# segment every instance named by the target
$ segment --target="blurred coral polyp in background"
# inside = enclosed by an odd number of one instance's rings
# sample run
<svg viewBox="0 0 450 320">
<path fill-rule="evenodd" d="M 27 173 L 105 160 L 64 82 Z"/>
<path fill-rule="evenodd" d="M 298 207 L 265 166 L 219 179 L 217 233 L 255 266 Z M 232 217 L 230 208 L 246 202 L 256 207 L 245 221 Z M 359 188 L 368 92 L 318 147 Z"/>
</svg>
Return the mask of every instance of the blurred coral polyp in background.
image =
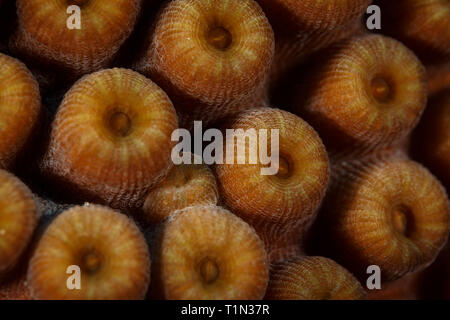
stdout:
<svg viewBox="0 0 450 320">
<path fill-rule="evenodd" d="M 11 300 L 264 299 L 272 300 L 450 299 L 450 207 L 448 194 L 450 187 L 450 2 L 446 0 L 114 0 L 0 0 L 0 299 Z M 232 155 L 233 163 L 174 163 L 175 131 L 196 135 L 194 121 L 218 134 L 192 142 L 187 158 L 194 159 L 211 142 L 218 143 L 216 158 L 243 147 L 244 156 Z M 262 175 L 261 147 L 271 151 L 274 140 L 263 146 L 251 143 L 250 130 L 260 139 L 261 130 L 278 132 L 276 175 Z M 367 19 L 381 19 L 381 29 L 370 30 Z M 235 138 L 225 140 L 227 128 L 235 130 Z M 381 286 L 375 289 L 367 284 L 376 277 Z M 249 163 L 251 153 L 257 154 L 257 163 Z M 375 265 L 381 273 L 369 272 Z M 381 9 L 368 12 L 369 5 Z"/>
</svg>

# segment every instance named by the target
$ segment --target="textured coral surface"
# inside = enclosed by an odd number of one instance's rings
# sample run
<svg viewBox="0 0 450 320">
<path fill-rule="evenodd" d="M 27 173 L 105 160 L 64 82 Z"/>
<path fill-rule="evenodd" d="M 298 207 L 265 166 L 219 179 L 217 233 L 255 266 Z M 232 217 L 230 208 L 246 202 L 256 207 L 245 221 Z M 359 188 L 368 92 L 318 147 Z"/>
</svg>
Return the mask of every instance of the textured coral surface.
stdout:
<svg viewBox="0 0 450 320">
<path fill-rule="evenodd" d="M 23 0 L 0 1 L 0 300 L 247 299 L 338 300 L 357 299 L 450 299 L 450 206 L 450 0 Z M 378 20 L 376 8 L 381 10 L 380 29 L 372 29 L 370 23 Z"/>
</svg>

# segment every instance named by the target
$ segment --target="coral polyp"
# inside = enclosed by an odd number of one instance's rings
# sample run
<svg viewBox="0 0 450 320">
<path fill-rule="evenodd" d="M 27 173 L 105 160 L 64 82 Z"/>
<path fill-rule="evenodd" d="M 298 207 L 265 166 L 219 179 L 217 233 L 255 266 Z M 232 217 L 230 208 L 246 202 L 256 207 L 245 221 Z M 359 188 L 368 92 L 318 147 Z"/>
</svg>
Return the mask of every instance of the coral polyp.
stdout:
<svg viewBox="0 0 450 320">
<path fill-rule="evenodd" d="M 213 173 L 209 167 L 205 165 L 188 164 L 174 165 L 166 177 L 152 189 L 146 197 L 143 209 L 145 218 L 148 222 L 157 223 L 161 222 L 169 216 L 172 212 L 194 205 L 213 205 L 217 204 L 219 198 L 216 181 Z"/>
<path fill-rule="evenodd" d="M 11 46 L 22 55 L 26 56 L 35 62 L 48 64 L 67 70 L 78 75 L 95 71 L 111 63 L 119 49 L 132 32 L 140 10 L 141 0 L 124 0 L 110 1 L 88 0 L 84 1 L 50 0 L 41 0 L 35 1 L 17 0 L 18 29 L 11 41 Z M 67 10 L 72 4 L 80 8 L 79 20 L 80 24 L 79 28 L 68 28 L 70 17 L 77 12 Z"/>
<path fill-rule="evenodd" d="M 42 236 L 31 259 L 27 276 L 33 299 L 60 300 L 137 299 L 144 299 L 150 280 L 150 258 L 147 243 L 135 223 L 124 215 L 105 207 L 94 205 L 88 205 L 81 207 L 74 207 L 64 212 L 52 221 Z M 73 290 L 67 285 L 70 276 L 74 269 L 67 269 L 72 266 L 79 267 L 80 285 L 77 290 Z"/>
<path fill-rule="evenodd" d="M 263 243 L 259 238 L 253 228 L 227 210 L 213 206 L 194 206 L 176 212 L 174 216 L 170 218 L 160 232 L 155 247 L 153 279 L 154 283 L 152 288 L 155 297 L 170 299 L 260 299 L 264 296 L 269 276 L 269 267 Z"/>
<path fill-rule="evenodd" d="M 427 97 L 425 69 L 413 53 L 398 41 L 379 35 L 368 35 L 349 40 L 330 48 L 324 55 L 309 71 L 307 76 L 301 83 L 295 105 L 295 110 L 306 118 L 319 132 L 332 153 L 369 153 L 381 147 L 392 147 L 407 136 L 418 122 L 425 107 Z"/>
<path fill-rule="evenodd" d="M 399 0 L 395 1 L 385 0 L 378 0 L 377 2 L 385 16 L 386 26 L 385 24 L 384 31 L 401 41 L 418 53 L 421 58 L 427 61 L 435 63 L 437 60 L 448 61 L 450 58 L 450 5 L 448 0 Z"/>
<path fill-rule="evenodd" d="M 339 262 L 357 275 L 365 275 L 367 266 L 374 265 L 380 266 L 382 279 L 388 281 L 397 279 L 408 273 L 419 270 L 433 261 L 447 240 L 450 223 L 450 209 L 447 195 L 442 185 L 427 169 L 412 161 L 400 158 L 394 158 L 359 167 L 353 167 L 336 180 L 335 186 L 330 194 L 320 219 L 324 222 L 321 233 L 326 240 L 327 252 Z"/>
<path fill-rule="evenodd" d="M 29 140 L 31 134 L 36 127 L 38 122 L 41 109 L 41 101 L 38 84 L 30 72 L 25 65 L 16 59 L 0 53 L 0 65 L 2 66 L 0 70 L 0 168 L 6 168 L 12 165 L 18 154 Z"/>
<path fill-rule="evenodd" d="M 59 109 L 53 124 L 49 146 L 42 163 L 43 171 L 63 182 L 111 206 L 124 208 L 140 204 L 150 187 L 166 174 L 171 165 L 170 154 L 173 143 L 170 136 L 177 127 L 177 118 L 174 107 L 165 93 L 153 82 L 139 74 L 127 69 L 108 69 L 86 76 L 77 82 L 66 95 Z"/>
<path fill-rule="evenodd" d="M 0 282 L 5 274 L 15 266 L 30 241 L 37 223 L 38 217 L 37 207 L 32 192 L 20 180 L 11 174 L 5 171 L 0 169 Z"/>
<path fill-rule="evenodd" d="M 227 123 L 227 128 L 243 130 L 236 132 L 236 138 L 227 139 L 224 149 L 225 154 L 234 147 L 236 150 L 232 164 L 219 164 L 215 166 L 218 179 L 220 193 L 226 205 L 235 213 L 254 226 L 267 245 L 269 255 L 275 255 L 282 252 L 280 246 L 291 244 L 295 247 L 297 241 L 312 221 L 315 213 L 325 193 L 328 183 L 329 170 L 327 153 L 320 138 L 313 128 L 300 118 L 288 112 L 280 110 L 267 108 L 259 108 L 241 113 Z M 247 135 L 251 130 L 255 130 L 255 140 L 267 145 L 267 150 L 271 150 L 273 144 L 278 143 L 270 137 L 276 129 L 279 133 L 279 141 L 277 146 L 280 158 L 271 162 L 278 164 L 278 171 L 271 175 L 263 175 L 261 169 L 270 166 L 264 163 L 258 148 L 258 143 L 251 143 Z M 261 130 L 267 130 L 267 142 L 261 139 Z M 255 164 L 250 163 L 252 154 L 256 156 Z M 238 150 L 245 148 L 245 154 L 240 155 Z"/>
<path fill-rule="evenodd" d="M 169 95 L 181 113 L 192 119 L 210 122 L 245 108 L 253 107 L 248 105 L 258 95 L 267 76 L 274 50 L 274 41 L 272 29 L 263 12 L 254 0 L 176 0 L 168 3 L 159 14 L 150 43 L 137 65 L 138 69 L 153 78 Z"/>
<path fill-rule="evenodd" d="M 358 300 L 366 298 L 366 293 L 356 278 L 344 268 L 335 262 L 327 258 L 321 257 L 302 257 L 277 264 L 272 268 L 272 273 L 266 296 L 266 299 L 277 300 Z"/>
<path fill-rule="evenodd" d="M 276 27 L 283 30 L 298 31 L 329 30 L 334 30 L 341 27 L 345 24 L 356 21 L 361 18 L 362 14 L 371 2 L 367 0 L 336 0 L 326 1 L 304 0 L 257 0 L 261 5 Z"/>
<path fill-rule="evenodd" d="M 361 30 L 361 19 L 371 0 L 335 0 L 327 1 L 305 0 L 258 0 L 274 28 L 276 41 L 276 47 L 274 61 L 272 68 L 271 81 L 273 86 L 287 72 L 297 65 L 303 62 L 315 52 L 328 46 L 333 43 L 349 37 Z"/>
</svg>

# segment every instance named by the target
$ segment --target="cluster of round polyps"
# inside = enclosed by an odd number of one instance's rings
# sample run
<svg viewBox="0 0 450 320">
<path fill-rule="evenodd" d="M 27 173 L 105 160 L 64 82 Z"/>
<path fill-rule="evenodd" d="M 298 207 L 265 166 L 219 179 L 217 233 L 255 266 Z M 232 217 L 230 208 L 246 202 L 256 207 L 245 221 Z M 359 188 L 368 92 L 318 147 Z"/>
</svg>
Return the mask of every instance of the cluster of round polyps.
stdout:
<svg viewBox="0 0 450 320">
<path fill-rule="evenodd" d="M 416 52 L 425 60 L 435 63 L 437 58 L 447 62 L 450 58 L 450 4 L 448 0 L 378 0 L 378 4 L 381 8 L 384 18 L 384 24 L 383 31 L 387 31 L 391 35 L 403 42 L 410 47 Z"/>
<path fill-rule="evenodd" d="M 38 180 L 56 183 L 49 196 L 60 190 L 74 202 L 94 201 L 131 213 L 141 213 L 151 232 L 155 263 L 151 264 L 147 243 L 134 222 L 116 211 L 96 205 L 68 208 L 34 198 L 23 184 L 2 169 L 21 169 L 18 163 L 40 115 L 40 96 L 37 83 L 23 64 L 0 53 L 0 282 L 0 299 L 145 299 L 153 267 L 150 297 L 172 299 L 357 299 L 367 296 L 354 276 L 367 279 L 367 266 L 379 265 L 385 290 L 371 297 L 399 295 L 416 284 L 409 275 L 432 262 L 447 239 L 450 222 L 450 206 L 443 186 L 424 168 L 408 159 L 404 151 L 410 141 L 422 160 L 450 187 L 450 149 L 449 68 L 450 0 L 375 0 L 382 8 L 382 29 L 406 44 L 381 35 L 363 35 L 361 19 L 371 0 L 166 0 L 152 20 L 145 14 L 131 39 L 143 3 L 148 4 L 148 13 L 163 1 L 123 0 L 18 0 L 7 6 L 17 10 L 16 29 L 9 39 L 10 50 L 28 62 L 43 88 L 57 78 L 74 79 L 90 72 L 67 92 L 58 110 L 45 149 L 38 153 L 42 177 L 31 168 L 21 172 L 33 185 Z M 180 126 L 191 129 L 195 120 L 202 120 L 205 128 L 215 123 L 223 129 L 234 129 L 233 139 L 228 139 L 220 153 L 226 163 L 214 165 L 215 175 L 207 165 L 172 165 L 173 133 Z M 31 241 L 39 210 L 56 217 L 36 241 Z M 311 231 L 318 252 L 334 259 L 304 256 L 305 235 Z M 127 52 L 133 57 L 127 62 L 153 80 L 128 69 L 99 69 L 125 62 Z M 419 121 L 427 100 L 427 75 L 430 103 L 416 136 L 409 141 L 409 134 Z M 283 100 L 295 114 L 268 107 L 269 98 Z M 443 289 L 448 267 L 448 252 L 441 267 L 447 271 L 436 272 Z M 441 63 L 426 70 L 407 45 L 426 62 Z M 284 88 L 299 89 L 294 104 Z M 45 101 L 53 101 L 58 92 L 46 92 Z M 144 39 L 141 50 L 133 53 L 133 45 Z M 319 206 L 323 208 L 312 230 Z M 303 64 L 302 79 L 296 81 Z M 400 278 L 400 282 L 385 283 Z"/>
<path fill-rule="evenodd" d="M 227 139 L 224 149 L 225 159 L 228 150 L 245 148 L 244 160 L 238 151 L 234 153 L 233 164 L 216 164 L 216 170 L 220 193 L 227 206 L 235 213 L 254 226 L 265 243 L 271 260 L 276 260 L 295 253 L 299 250 L 299 242 L 304 232 L 308 228 L 323 197 L 328 183 L 329 169 L 327 152 L 318 135 L 311 126 L 297 116 L 285 111 L 267 108 L 261 108 L 245 111 L 238 115 L 227 124 L 227 128 L 234 129 L 242 129 L 242 131 L 235 130 L 237 139 Z M 264 146 L 246 140 L 247 130 L 255 130 L 255 139 L 261 142 L 261 130 L 267 130 L 267 150 L 271 150 L 272 146 L 277 141 L 271 141 L 272 130 L 279 130 L 279 146 L 278 172 L 273 175 L 262 175 L 261 170 L 265 167 L 272 165 L 278 160 L 273 158 L 272 164 L 265 165 L 258 150 Z M 251 164 L 250 157 L 254 153 L 257 157 L 256 164 Z"/>
<path fill-rule="evenodd" d="M 14 49 L 38 62 L 42 62 L 66 69 L 76 74 L 82 74 L 95 71 L 107 65 L 114 57 L 121 46 L 131 33 L 134 27 L 140 8 L 141 0 L 118 0 L 114 1 L 92 0 L 39 0 L 33 1 L 17 0 L 18 28 L 16 35 L 11 39 L 11 45 Z M 80 29 L 70 29 L 67 25 L 69 17 L 68 12 L 69 5 L 77 5 L 80 9 Z"/>
<path fill-rule="evenodd" d="M 191 120 L 200 120 L 210 122 L 245 108 L 258 106 L 263 102 L 254 96 L 260 96 L 272 59 L 274 48 L 274 38 L 272 29 L 262 10 L 254 0 L 174 0 L 167 4 L 162 10 L 156 22 L 149 46 L 137 64 L 137 68 L 146 74 L 151 75 L 173 100 L 183 120 L 182 124 L 187 127 L 192 127 Z"/>
<path fill-rule="evenodd" d="M 276 46 L 274 61 L 272 69 L 272 81 L 276 82 L 282 74 L 303 61 L 316 51 L 325 47 L 334 42 L 341 40 L 354 34 L 361 29 L 361 18 L 371 1 L 369 0 L 337 0 L 321 1 L 313 0 L 257 0 L 263 8 L 275 30 Z"/>
<path fill-rule="evenodd" d="M 16 263 L 28 244 L 36 227 L 38 215 L 35 201 L 31 192 L 21 181 L 11 174 L 0 169 L 0 280 Z"/>
<path fill-rule="evenodd" d="M 320 236 L 326 248 L 324 252 L 330 255 L 358 276 L 365 276 L 367 267 L 371 265 L 380 266 L 382 278 L 387 281 L 396 279 L 425 266 L 434 260 L 439 251 L 446 242 L 450 225 L 450 210 L 447 195 L 439 181 L 420 165 L 407 159 L 393 158 L 361 166 L 349 165 L 330 190 L 324 209 L 319 218 Z"/>
<path fill-rule="evenodd" d="M 424 67 L 412 52 L 398 41 L 380 35 L 368 35 L 349 40 L 332 47 L 324 55 L 309 71 L 300 86 L 295 108 L 296 112 L 304 116 L 319 132 L 332 155 L 341 154 L 354 154 L 372 153 L 376 148 L 393 146 L 407 136 L 418 122 L 426 104 L 426 77 Z"/>
<path fill-rule="evenodd" d="M 450 89 L 441 92 L 431 98 L 423 118 L 415 134 L 414 141 L 414 150 L 418 158 L 424 162 L 442 181 L 447 188 L 450 188 L 450 99 Z"/>
<path fill-rule="evenodd" d="M 10 166 L 20 150 L 24 147 L 35 127 L 38 121 L 41 107 L 41 102 L 38 84 L 24 64 L 13 58 L 0 53 L 0 158 L 0 168 L 5 168 Z"/>
<path fill-rule="evenodd" d="M 94 205 L 88 205 L 83 207 L 74 207 L 58 216 L 48 227 L 41 238 L 30 262 L 27 276 L 31 292 L 34 299 L 87 299 L 91 300 L 102 299 L 144 299 L 150 280 L 150 258 L 147 243 L 135 223 L 124 215 L 105 207 Z M 76 290 L 72 290 L 68 284 L 69 276 L 67 272 L 71 266 L 79 267 L 80 285 Z"/>
<path fill-rule="evenodd" d="M 153 297 L 173 299 L 262 299 L 265 293 L 269 277 L 269 266 L 263 244 L 252 227 L 230 212 L 219 207 L 211 206 L 198 206 L 184 209 L 179 211 L 167 221 L 160 232 L 155 245 L 153 280 L 151 289 Z"/>
<path fill-rule="evenodd" d="M 152 189 L 147 196 L 143 208 L 145 220 L 152 223 L 158 223 L 164 221 L 172 212 L 194 205 L 216 205 L 219 197 L 217 187 L 215 176 L 209 167 L 205 165 L 188 164 L 174 165 L 165 178 Z"/>
<path fill-rule="evenodd" d="M 322 257 L 300 257 L 295 259 L 286 261 L 273 266 L 271 273 L 271 277 L 265 299 L 286 300 L 358 300 L 366 298 L 366 293 L 356 278 L 344 268 L 332 260 Z"/>
<path fill-rule="evenodd" d="M 108 69 L 86 76 L 77 82 L 65 96 L 54 121 L 51 136 L 50 145 L 42 163 L 44 171 L 75 188 L 111 206 L 124 208 L 136 205 L 143 200 L 149 188 L 163 176 L 170 168 L 170 152 L 174 144 L 171 140 L 171 134 L 177 127 L 177 117 L 172 103 L 164 92 L 150 80 L 139 74 L 127 69 Z"/>
</svg>

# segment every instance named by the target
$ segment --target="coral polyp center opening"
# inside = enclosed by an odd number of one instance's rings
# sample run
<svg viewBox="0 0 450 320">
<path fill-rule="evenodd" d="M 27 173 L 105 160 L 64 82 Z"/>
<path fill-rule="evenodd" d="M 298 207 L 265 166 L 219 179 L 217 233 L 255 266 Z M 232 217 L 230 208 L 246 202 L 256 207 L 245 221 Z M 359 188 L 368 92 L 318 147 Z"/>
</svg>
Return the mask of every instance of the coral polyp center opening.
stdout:
<svg viewBox="0 0 450 320">
<path fill-rule="evenodd" d="M 81 7 L 87 4 L 90 0 L 69 0 L 67 1 L 68 5 L 76 5 L 80 7 Z"/>
<path fill-rule="evenodd" d="M 183 172 L 181 176 L 177 185 L 177 187 L 182 187 L 186 185 L 190 180 L 191 179 L 191 175 L 187 173 Z"/>
<path fill-rule="evenodd" d="M 101 259 L 99 255 L 95 252 L 88 252 L 82 256 L 81 263 L 81 269 L 87 273 L 91 273 L 95 272 L 100 268 L 101 264 Z"/>
<path fill-rule="evenodd" d="M 401 234 L 407 237 L 411 236 L 410 235 L 412 224 L 412 215 L 411 210 L 404 206 L 398 206 L 394 208 L 392 215 L 392 219 L 393 225 L 395 230 Z"/>
<path fill-rule="evenodd" d="M 212 259 L 210 258 L 206 258 L 201 261 L 200 266 L 200 274 L 202 279 L 206 284 L 210 284 L 216 281 L 219 276 L 220 271 L 218 266 L 216 262 Z"/>
<path fill-rule="evenodd" d="M 210 28 L 208 32 L 206 37 L 209 44 L 213 46 L 215 48 L 224 51 L 229 48 L 232 42 L 232 36 L 230 32 L 225 28 L 218 26 L 220 27 L 216 27 Z"/>
<path fill-rule="evenodd" d="M 377 76 L 372 79 L 371 86 L 371 88 L 372 94 L 375 99 L 380 102 L 387 102 L 392 99 L 393 90 L 392 86 L 388 80 L 380 76 Z"/>
<path fill-rule="evenodd" d="M 288 178 L 291 174 L 291 170 L 289 162 L 285 157 L 281 156 L 280 155 L 279 162 L 279 166 L 277 176 L 281 178 Z"/>
<path fill-rule="evenodd" d="M 130 117 L 126 114 L 122 112 L 118 111 L 112 114 L 109 119 L 109 127 L 113 133 L 117 136 L 122 137 L 126 137 L 129 133 L 131 130 L 132 123 Z"/>
</svg>

